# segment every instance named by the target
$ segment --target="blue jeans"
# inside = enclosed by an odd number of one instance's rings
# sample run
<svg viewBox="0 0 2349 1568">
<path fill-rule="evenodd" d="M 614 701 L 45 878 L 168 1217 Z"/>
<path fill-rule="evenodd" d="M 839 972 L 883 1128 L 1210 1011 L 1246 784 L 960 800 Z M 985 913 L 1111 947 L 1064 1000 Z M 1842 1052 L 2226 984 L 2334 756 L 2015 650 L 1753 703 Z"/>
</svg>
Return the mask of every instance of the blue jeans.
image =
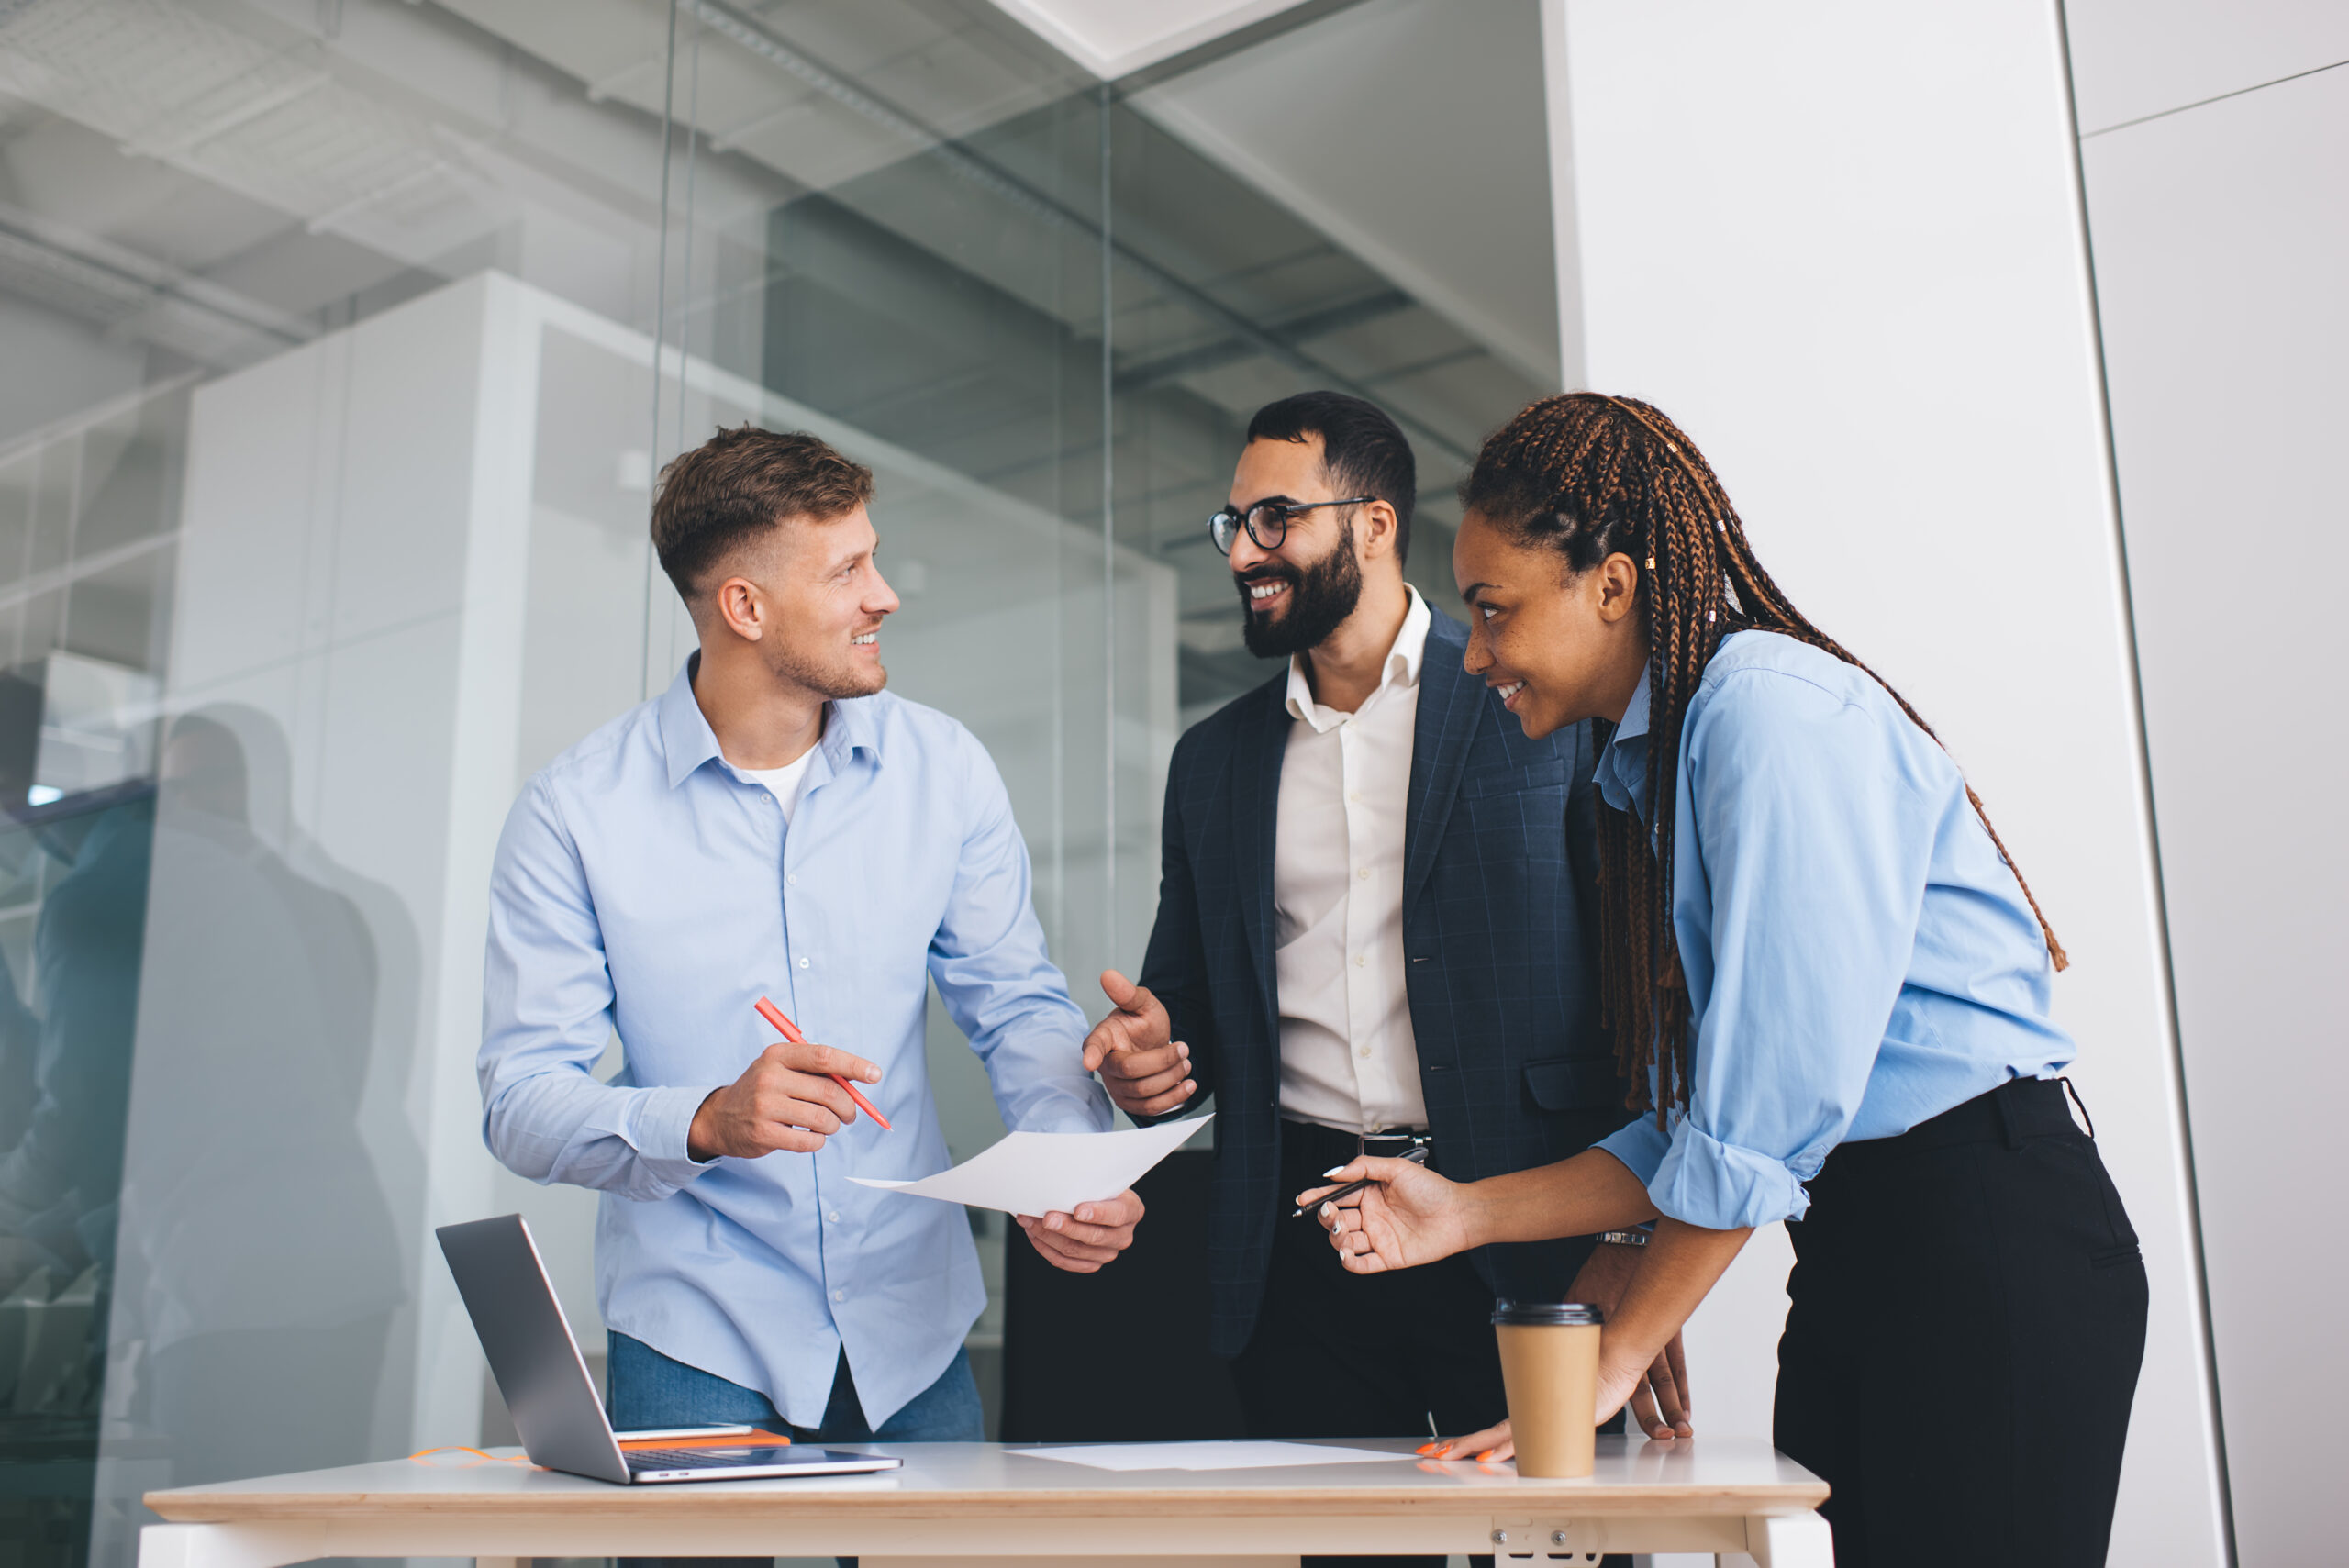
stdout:
<svg viewBox="0 0 2349 1568">
<path fill-rule="evenodd" d="M 789 1432 L 795 1440 L 810 1442 L 918 1441 L 978 1441 L 984 1439 L 983 1410 L 966 1351 L 959 1349 L 941 1376 L 874 1430 L 867 1422 L 843 1351 L 821 1425 L 811 1429 L 788 1425 L 764 1393 L 739 1385 L 665 1355 L 615 1330 L 608 1335 L 607 1410 L 615 1429 L 655 1429 L 703 1424 L 751 1424 Z"/>
<path fill-rule="evenodd" d="M 977 1441 L 984 1438 L 983 1410 L 966 1351 L 959 1349 L 942 1375 L 874 1430 L 869 1426 L 855 1390 L 845 1352 L 841 1356 L 822 1424 L 813 1429 L 788 1425 L 767 1396 L 674 1360 L 620 1332 L 608 1333 L 607 1407 L 617 1429 L 669 1428 L 699 1424 L 750 1424 L 789 1433 L 796 1442 Z M 674 1564 L 676 1568 L 765 1568 L 772 1558 L 621 1559 L 622 1564 Z M 856 1559 L 840 1558 L 842 1568 L 853 1568 Z"/>
</svg>

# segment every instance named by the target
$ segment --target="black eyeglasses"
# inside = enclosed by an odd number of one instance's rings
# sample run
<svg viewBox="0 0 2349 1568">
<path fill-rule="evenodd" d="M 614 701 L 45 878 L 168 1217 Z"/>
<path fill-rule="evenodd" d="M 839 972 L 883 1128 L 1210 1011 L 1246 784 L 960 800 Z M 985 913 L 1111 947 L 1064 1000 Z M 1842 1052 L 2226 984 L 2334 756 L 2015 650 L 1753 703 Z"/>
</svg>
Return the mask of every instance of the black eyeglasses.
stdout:
<svg viewBox="0 0 2349 1568">
<path fill-rule="evenodd" d="M 1370 495 L 1313 503 L 1261 502 L 1240 514 L 1228 507 L 1215 512 L 1208 520 L 1209 536 L 1219 552 L 1228 557 L 1242 526 L 1259 548 L 1269 550 L 1277 549 L 1284 541 L 1291 516 L 1323 507 L 1365 504 L 1378 498 Z"/>
</svg>

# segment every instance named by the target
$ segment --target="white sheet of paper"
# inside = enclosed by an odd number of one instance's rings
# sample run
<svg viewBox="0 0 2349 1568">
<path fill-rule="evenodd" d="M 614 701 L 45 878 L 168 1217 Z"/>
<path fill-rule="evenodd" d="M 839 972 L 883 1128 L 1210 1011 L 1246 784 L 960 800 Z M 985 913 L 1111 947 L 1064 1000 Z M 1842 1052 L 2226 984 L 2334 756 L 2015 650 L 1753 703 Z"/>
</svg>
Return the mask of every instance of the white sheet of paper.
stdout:
<svg viewBox="0 0 2349 1568">
<path fill-rule="evenodd" d="M 1016 1131 L 957 1167 L 915 1181 L 852 1177 L 858 1184 L 1020 1215 L 1041 1216 L 1053 1211 L 1073 1212 L 1078 1204 L 1109 1198 L 1125 1190 L 1212 1118 L 1208 1116 L 1144 1128 L 1101 1133 L 1048 1133 Z"/>
<path fill-rule="evenodd" d="M 1412 1454 L 1270 1440 L 1235 1440 L 1095 1445 L 1010 1450 L 1013 1454 L 1065 1462 L 1108 1471 L 1173 1470 L 1201 1471 L 1286 1467 L 1322 1464 L 1414 1461 Z"/>
</svg>

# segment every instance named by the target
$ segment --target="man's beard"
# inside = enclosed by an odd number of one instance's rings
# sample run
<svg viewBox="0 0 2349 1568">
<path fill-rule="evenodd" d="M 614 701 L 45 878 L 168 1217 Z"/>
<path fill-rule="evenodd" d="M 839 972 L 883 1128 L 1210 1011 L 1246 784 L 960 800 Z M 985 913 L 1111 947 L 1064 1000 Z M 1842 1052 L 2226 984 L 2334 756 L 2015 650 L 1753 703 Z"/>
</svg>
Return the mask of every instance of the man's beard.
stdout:
<svg viewBox="0 0 2349 1568">
<path fill-rule="evenodd" d="M 800 656 L 792 651 L 781 651 L 775 663 L 775 671 L 805 689 L 830 701 L 872 695 L 886 687 L 886 670 L 876 662 L 867 667 L 852 658 L 828 664 Z"/>
<path fill-rule="evenodd" d="M 1235 580 L 1243 606 L 1243 637 L 1248 651 L 1258 657 L 1283 657 L 1308 651 L 1324 640 L 1354 612 L 1360 597 L 1362 580 L 1350 518 L 1333 548 L 1301 571 L 1285 564 L 1267 563 Z M 1276 581 L 1289 584 L 1286 613 L 1275 618 L 1257 614 L 1248 595 L 1252 584 Z"/>
</svg>

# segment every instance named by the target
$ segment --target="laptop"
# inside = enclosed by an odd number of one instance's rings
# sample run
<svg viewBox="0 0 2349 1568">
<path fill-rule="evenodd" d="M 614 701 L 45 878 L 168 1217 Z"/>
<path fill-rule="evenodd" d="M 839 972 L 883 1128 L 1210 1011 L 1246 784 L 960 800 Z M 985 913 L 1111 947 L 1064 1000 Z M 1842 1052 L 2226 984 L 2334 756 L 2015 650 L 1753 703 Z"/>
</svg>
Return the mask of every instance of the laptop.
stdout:
<svg viewBox="0 0 2349 1568">
<path fill-rule="evenodd" d="M 529 1460 L 540 1466 L 613 1483 L 642 1484 L 872 1473 L 901 1467 L 901 1458 L 764 1442 L 754 1429 L 712 1428 L 616 1433 L 611 1427 L 525 1221 L 518 1214 L 439 1228 L 436 1234 Z M 647 1438 L 690 1440 L 691 1446 L 644 1447 Z M 711 1446 L 711 1438 L 743 1434 L 743 1446 Z"/>
</svg>

